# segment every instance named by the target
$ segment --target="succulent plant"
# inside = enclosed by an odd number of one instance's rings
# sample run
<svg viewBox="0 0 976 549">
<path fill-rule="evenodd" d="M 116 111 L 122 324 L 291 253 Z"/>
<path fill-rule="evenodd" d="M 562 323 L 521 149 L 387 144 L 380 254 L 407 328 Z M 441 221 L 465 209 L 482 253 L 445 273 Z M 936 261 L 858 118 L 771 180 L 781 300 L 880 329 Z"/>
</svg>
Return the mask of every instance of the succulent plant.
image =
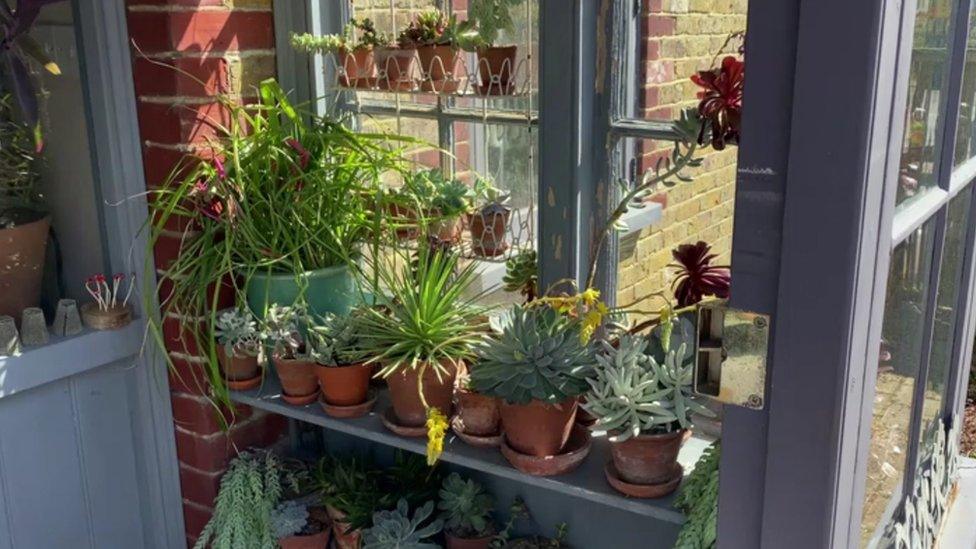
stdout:
<svg viewBox="0 0 976 549">
<path fill-rule="evenodd" d="M 306 503 L 300 500 L 290 500 L 279 504 L 273 511 L 271 515 L 271 528 L 275 539 L 279 539 L 300 533 L 307 526 L 309 514 Z"/>
<path fill-rule="evenodd" d="M 458 473 L 452 473 L 445 480 L 439 494 L 440 500 L 438 504 L 445 531 L 462 538 L 474 538 L 488 536 L 492 531 L 491 516 L 494 504 L 493 498 L 488 494 L 483 486 L 470 479 L 464 480 Z"/>
<path fill-rule="evenodd" d="M 446 179 L 439 170 L 436 176 L 432 178 L 435 192 L 431 200 L 431 208 L 434 214 L 445 217 L 456 217 L 470 211 L 473 201 L 473 190 L 458 179 Z"/>
<path fill-rule="evenodd" d="M 455 15 L 448 16 L 436 8 L 432 8 L 421 12 L 416 17 L 400 34 L 397 39 L 398 45 L 407 48 L 428 45 L 448 45 L 458 48 L 469 49 L 477 43 L 478 35 L 473 21 L 458 21 Z"/>
<path fill-rule="evenodd" d="M 692 399 L 691 390 L 694 363 L 686 359 L 687 351 L 686 344 L 681 344 L 678 349 L 669 351 L 663 364 L 647 353 L 648 341 L 640 336 L 622 336 L 616 348 L 606 343 L 604 353 L 596 357 L 599 363 L 595 378 L 588 380 L 591 387 L 583 407 L 597 419 L 597 426 L 612 433 L 610 440 L 622 441 L 641 434 L 665 433 L 690 427 L 692 413 L 712 414 L 707 408 Z"/>
<path fill-rule="evenodd" d="M 471 0 L 468 9 L 469 18 L 477 22 L 479 45 L 490 46 L 494 45 L 501 30 L 513 31 L 514 25 L 510 10 L 524 0 Z"/>
<path fill-rule="evenodd" d="M 263 322 L 264 339 L 272 346 L 272 355 L 280 358 L 289 359 L 296 358 L 299 352 L 304 346 L 304 341 L 299 328 L 300 322 L 306 318 L 306 309 L 303 305 L 284 306 L 275 304 L 268 309 Z"/>
<path fill-rule="evenodd" d="M 215 335 L 218 343 L 223 346 L 227 356 L 241 355 L 254 356 L 258 354 L 263 335 L 258 329 L 256 320 L 249 312 L 239 309 L 230 309 L 220 313 L 216 320 Z"/>
<path fill-rule="evenodd" d="M 510 507 L 508 519 L 502 528 L 490 543 L 489 548 L 494 549 L 557 549 L 564 547 L 563 542 L 568 532 L 568 524 L 560 523 L 556 525 L 556 534 L 554 538 L 545 538 L 540 536 L 512 539 L 517 525 L 521 521 L 531 519 L 531 514 L 528 507 L 520 497 L 516 497 Z"/>
<path fill-rule="evenodd" d="M 711 295 L 721 298 L 728 298 L 730 289 L 730 275 L 728 267 L 711 265 L 711 261 L 718 256 L 710 253 L 710 246 L 702 240 L 694 244 L 688 244 L 680 245 L 671 252 L 675 262 L 669 266 L 678 269 L 676 278 L 672 284 L 672 288 L 679 307 L 686 307 L 699 302 L 707 295 Z"/>
<path fill-rule="evenodd" d="M 327 313 L 308 329 L 306 345 L 306 356 L 318 364 L 333 367 L 354 364 L 360 357 L 359 336 L 355 323 L 355 316 L 362 315 L 361 311 L 354 310 L 350 315 L 343 316 Z"/>
<path fill-rule="evenodd" d="M 576 320 L 561 314 L 546 306 L 536 307 L 512 307 L 505 321 L 498 323 L 502 333 L 478 348 L 478 367 L 471 371 L 471 386 L 479 393 L 505 399 L 508 403 L 525 404 L 533 399 L 555 404 L 584 393 L 588 387 L 586 379 L 591 373 L 595 360 L 593 347 L 580 340 L 581 324 Z"/>
<path fill-rule="evenodd" d="M 525 297 L 527 302 L 534 300 L 538 294 L 538 273 L 537 252 L 533 249 L 526 249 L 513 256 L 506 261 L 506 272 L 503 278 L 503 287 L 506 292 L 518 292 Z"/>
<path fill-rule="evenodd" d="M 308 53 L 322 53 L 326 52 L 339 53 L 384 46 L 388 45 L 391 41 L 389 36 L 377 31 L 374 22 L 368 18 L 353 18 L 344 26 L 342 34 L 333 34 L 318 36 L 308 33 L 299 34 L 293 33 L 291 37 L 291 44 L 294 49 Z"/>
<path fill-rule="evenodd" d="M 432 516 L 434 505 L 433 501 L 429 501 L 418 509 L 411 519 L 409 512 L 409 507 L 406 499 L 400 499 L 397 504 L 396 509 L 391 511 L 379 511 L 373 514 L 373 526 L 366 530 L 363 537 L 363 549 L 439 549 L 439 545 L 426 540 L 440 532 L 443 525 L 441 520 L 437 519 L 424 526 L 424 523 Z"/>
<path fill-rule="evenodd" d="M 350 529 L 354 530 L 368 527 L 375 510 L 382 507 L 383 493 L 379 485 L 379 476 L 362 461 L 355 458 L 338 458 L 327 455 L 321 459 L 315 472 L 315 481 L 325 503 L 344 514 Z"/>
</svg>

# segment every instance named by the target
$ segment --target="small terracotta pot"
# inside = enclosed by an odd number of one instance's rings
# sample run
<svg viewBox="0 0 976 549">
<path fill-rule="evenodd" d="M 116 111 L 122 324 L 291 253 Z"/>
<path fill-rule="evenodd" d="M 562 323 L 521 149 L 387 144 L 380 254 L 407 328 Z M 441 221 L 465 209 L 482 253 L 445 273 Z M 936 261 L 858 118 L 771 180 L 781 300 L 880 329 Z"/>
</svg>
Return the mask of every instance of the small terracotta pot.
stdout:
<svg viewBox="0 0 976 549">
<path fill-rule="evenodd" d="M 227 356 L 223 345 L 217 344 L 216 351 L 219 363 L 225 379 L 230 382 L 251 380 L 259 376 L 259 366 L 257 356 L 238 356 L 236 353 L 232 356 Z"/>
<path fill-rule="evenodd" d="M 521 453 L 514 449 L 503 439 L 501 447 L 501 453 L 511 465 L 521 472 L 535 476 L 556 476 L 568 473 L 576 469 L 584 462 L 592 447 L 590 430 L 579 426 L 573 426 L 570 437 L 558 454 L 543 456 L 534 456 Z"/>
<path fill-rule="evenodd" d="M 509 246 L 506 240 L 506 234 L 511 212 L 510 208 L 496 209 L 493 204 L 470 216 L 469 228 L 472 244 L 472 250 L 477 254 L 484 257 L 493 257 L 503 254 Z"/>
<path fill-rule="evenodd" d="M 502 427 L 508 444 L 515 450 L 526 455 L 541 457 L 559 454 L 570 437 L 578 405 L 578 398 L 570 398 L 560 403 L 554 404 L 533 400 L 526 404 L 511 404 L 504 401 L 500 402 L 500 414 Z"/>
<path fill-rule="evenodd" d="M 280 549 L 326 549 L 329 545 L 331 534 L 331 528 L 327 528 L 316 534 L 302 536 L 299 535 L 282 538 L 278 541 Z"/>
<path fill-rule="evenodd" d="M 391 204 L 387 206 L 387 210 L 393 221 L 397 226 L 395 233 L 398 239 L 405 240 L 411 240 L 416 239 L 419 233 L 419 229 L 415 222 L 417 218 L 417 214 L 413 209 L 397 204 Z"/>
<path fill-rule="evenodd" d="M 483 395 L 467 390 L 460 390 L 457 392 L 458 410 L 461 424 L 465 433 L 477 436 L 490 436 L 500 434 L 500 415 L 498 399 L 493 397 Z"/>
<path fill-rule="evenodd" d="M 378 48 L 375 54 L 375 63 L 377 71 L 378 86 L 382 89 L 393 91 L 412 91 L 417 84 L 413 76 L 413 69 L 416 57 L 416 49 L 384 48 Z"/>
<path fill-rule="evenodd" d="M 403 368 L 387 377 L 391 401 L 399 424 L 408 427 L 416 427 L 423 426 L 426 420 L 426 411 L 420 398 L 418 383 L 420 366 L 416 369 Z M 429 406 L 438 408 L 447 416 L 451 416 L 455 380 L 457 373 L 457 366 L 449 362 L 443 362 L 443 369 L 447 371 L 441 374 L 439 379 L 436 369 L 431 365 L 426 368 L 422 381 L 424 396 Z"/>
<path fill-rule="evenodd" d="M 373 371 L 373 365 L 355 364 L 354 365 L 331 367 L 316 365 L 315 370 L 323 398 L 328 404 L 336 406 L 352 406 L 364 403 L 367 399 L 369 386 Z"/>
<path fill-rule="evenodd" d="M 422 91 L 441 93 L 454 93 L 460 88 L 460 80 L 458 76 L 458 66 L 460 62 L 461 50 L 450 46 L 438 45 L 425 45 L 418 47 L 417 52 L 423 75 L 421 86 Z"/>
<path fill-rule="evenodd" d="M 346 514 L 331 506 L 327 506 L 328 514 L 333 524 L 333 535 L 337 549 L 359 549 L 362 535 L 359 530 L 349 530 L 349 524 L 345 520 Z"/>
<path fill-rule="evenodd" d="M 287 395 L 293 397 L 305 397 L 318 394 L 318 379 L 316 375 L 316 367 L 314 362 L 302 359 L 287 359 L 275 356 L 272 360 L 281 383 L 283 392 Z"/>
<path fill-rule="evenodd" d="M 480 82 L 479 93 L 483 95 L 509 95 L 515 91 L 515 82 L 513 76 L 516 70 L 517 45 L 509 46 L 495 46 L 477 49 Z"/>
<path fill-rule="evenodd" d="M 431 235 L 436 237 L 440 241 L 445 242 L 456 243 L 460 241 L 463 231 L 463 223 L 461 217 L 454 217 L 452 218 L 445 218 L 432 222 L 430 227 Z M 440 215 L 435 213 L 435 216 Z"/>
<path fill-rule="evenodd" d="M 683 429 L 672 433 L 647 435 L 640 435 L 621 442 L 610 442 L 611 455 L 615 469 L 620 479 L 631 484 L 651 485 L 670 482 L 673 478 L 679 452 L 684 442 L 690 435 L 690 431 Z"/>
<path fill-rule="evenodd" d="M 489 546 L 494 536 L 488 536 L 477 538 L 463 538 L 455 536 L 450 533 L 445 533 L 446 545 L 446 549 L 487 549 Z"/>
<path fill-rule="evenodd" d="M 340 85 L 345 87 L 368 88 L 373 87 L 376 81 L 375 79 L 376 69 L 374 59 L 374 53 L 372 49 L 358 49 L 351 52 L 338 52 L 337 57 L 339 68 L 345 73 L 340 75 Z"/>
</svg>

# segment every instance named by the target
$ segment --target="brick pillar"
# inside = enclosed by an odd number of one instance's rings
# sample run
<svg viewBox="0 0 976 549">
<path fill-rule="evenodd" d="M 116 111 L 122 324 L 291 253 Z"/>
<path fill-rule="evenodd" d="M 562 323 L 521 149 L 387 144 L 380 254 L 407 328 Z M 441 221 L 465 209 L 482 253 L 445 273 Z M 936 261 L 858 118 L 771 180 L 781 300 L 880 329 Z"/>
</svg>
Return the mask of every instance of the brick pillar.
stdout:
<svg viewBox="0 0 976 549">
<path fill-rule="evenodd" d="M 132 60 L 146 181 L 149 190 L 163 183 L 178 160 L 215 134 L 211 121 L 226 118 L 226 112 L 215 99 L 216 94 L 226 94 L 244 101 L 255 97 L 255 84 L 275 74 L 274 36 L 271 0 L 126 0 L 129 36 L 133 43 Z M 165 348 L 177 367 L 170 375 L 171 398 L 188 546 L 192 545 L 210 516 L 221 475 L 231 457 L 247 446 L 266 446 L 278 440 L 284 431 L 284 418 L 243 407 L 221 412 L 231 425 L 228 431 L 222 430 L 217 411 L 206 398 L 209 389 L 202 373 L 202 361 L 196 349 L 181 342 L 182 318 L 164 318 Z M 162 268 L 179 253 L 180 222 L 176 222 L 171 235 L 164 235 L 155 250 L 157 269 Z M 152 61 L 162 61 L 185 73 L 158 65 Z"/>
</svg>

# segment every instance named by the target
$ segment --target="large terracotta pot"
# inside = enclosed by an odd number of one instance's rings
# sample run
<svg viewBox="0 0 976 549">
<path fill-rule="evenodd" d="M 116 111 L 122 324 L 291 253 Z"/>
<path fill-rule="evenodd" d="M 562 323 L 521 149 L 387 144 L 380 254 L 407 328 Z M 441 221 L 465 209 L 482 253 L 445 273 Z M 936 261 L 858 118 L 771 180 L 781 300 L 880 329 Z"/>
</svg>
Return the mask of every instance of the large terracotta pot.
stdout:
<svg viewBox="0 0 976 549">
<path fill-rule="evenodd" d="M 368 88 L 372 87 L 375 83 L 376 68 L 374 60 L 374 53 L 372 49 L 358 49 L 351 52 L 342 52 L 338 53 L 337 58 L 339 66 L 344 72 L 340 78 L 340 84 L 345 87 Z"/>
<path fill-rule="evenodd" d="M 38 220 L 6 229 L 0 229 L 0 316 L 12 316 L 19 325 L 22 311 L 26 308 L 37 306 L 40 301 L 46 250 L 50 224 L 50 216 L 45 216 Z"/>
<path fill-rule="evenodd" d="M 648 435 L 640 435 L 621 442 L 611 442 L 610 446 L 613 463 L 619 477 L 626 482 L 634 484 L 649 485 L 665 483 L 673 479 L 679 452 L 684 442 L 690 435 L 690 431 L 682 429 L 672 433 Z"/>
<path fill-rule="evenodd" d="M 447 93 L 455 93 L 460 85 L 458 66 L 460 62 L 460 56 L 461 50 L 448 46 L 426 45 L 418 48 L 417 52 L 423 75 L 421 89 L 428 92 Z"/>
<path fill-rule="evenodd" d="M 410 91 L 414 89 L 416 83 L 412 73 L 416 57 L 416 49 L 380 48 L 375 52 L 375 63 L 377 70 L 377 80 L 380 88 L 392 91 Z"/>
<path fill-rule="evenodd" d="M 578 398 L 570 398 L 560 403 L 554 404 L 533 400 L 526 404 L 512 404 L 502 401 L 500 405 L 500 412 L 502 427 L 508 444 L 515 450 L 523 454 L 540 457 L 558 455 L 570 437 L 578 405 Z"/>
<path fill-rule="evenodd" d="M 394 411 L 401 425 L 409 427 L 419 427 L 425 424 L 426 418 L 426 411 L 420 398 L 418 383 L 420 367 L 416 369 L 405 368 L 387 377 L 387 381 L 390 391 L 390 396 Z M 443 362 L 443 369 L 447 371 L 439 377 L 434 367 L 428 366 L 425 370 L 422 381 L 424 396 L 429 406 L 437 408 L 447 416 L 451 416 L 455 380 L 457 373 L 457 367 L 449 362 Z"/>
<path fill-rule="evenodd" d="M 337 549 L 359 549 L 361 543 L 362 533 L 358 530 L 350 530 L 345 514 L 332 506 L 327 506 L 328 514 L 332 521 L 333 525 L 333 535 Z"/>
<path fill-rule="evenodd" d="M 244 381 L 252 379 L 258 376 L 260 367 L 256 356 L 237 355 L 236 353 L 232 356 L 228 356 L 223 345 L 217 344 L 216 349 L 219 364 L 226 380 L 231 382 L 238 381 Z"/>
<path fill-rule="evenodd" d="M 477 254 L 484 257 L 495 257 L 505 252 L 509 246 L 506 240 L 506 234 L 511 212 L 510 208 L 502 206 L 489 206 L 474 214 L 470 217 L 469 228 L 472 244 L 472 250 Z"/>
<path fill-rule="evenodd" d="M 295 397 L 304 397 L 317 394 L 318 390 L 318 379 L 316 375 L 316 366 L 314 362 L 302 359 L 287 359 L 275 356 L 272 360 L 281 383 L 283 392 L 288 396 Z"/>
<path fill-rule="evenodd" d="M 500 416 L 498 398 L 483 395 L 467 390 L 460 390 L 457 394 L 460 419 L 465 433 L 477 436 L 488 436 L 497 435 L 500 430 Z"/>
<path fill-rule="evenodd" d="M 516 65 L 517 45 L 509 46 L 495 46 L 478 49 L 478 69 L 480 80 L 479 92 L 483 95 L 505 95 L 512 94 L 515 90 L 515 80 L 513 76 L 516 71 Z"/>
<path fill-rule="evenodd" d="M 489 546 L 494 536 L 489 536 L 478 538 L 463 538 L 457 537 L 449 533 L 445 533 L 446 545 L 446 549 L 487 549 Z"/>
<path fill-rule="evenodd" d="M 370 382 L 373 372 L 373 365 L 355 364 L 353 365 L 332 367 L 317 365 L 315 370 L 324 400 L 330 405 L 339 406 L 350 406 L 361 404 L 366 401 Z"/>
<path fill-rule="evenodd" d="M 327 528 L 321 532 L 316 534 L 302 536 L 298 535 L 279 539 L 279 545 L 280 549 L 328 549 L 331 533 L 331 528 Z"/>
</svg>

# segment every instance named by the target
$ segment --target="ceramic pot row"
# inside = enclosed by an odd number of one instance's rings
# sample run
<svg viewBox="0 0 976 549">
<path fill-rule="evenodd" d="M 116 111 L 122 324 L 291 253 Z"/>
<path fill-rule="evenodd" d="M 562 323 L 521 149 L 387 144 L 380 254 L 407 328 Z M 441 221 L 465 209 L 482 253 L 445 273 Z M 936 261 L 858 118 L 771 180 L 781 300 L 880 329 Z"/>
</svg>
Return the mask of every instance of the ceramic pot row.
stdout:
<svg viewBox="0 0 976 549">
<path fill-rule="evenodd" d="M 507 206 L 489 206 L 474 214 L 468 216 L 468 228 L 471 240 L 472 252 L 481 257 L 496 257 L 508 250 L 507 233 L 511 212 Z M 388 207 L 388 212 L 396 221 L 398 225 L 395 231 L 397 238 L 404 240 L 412 240 L 418 238 L 419 230 L 412 222 L 417 221 L 417 213 L 408 207 L 393 204 Z M 461 240 L 464 224 L 461 217 L 439 220 L 431 224 L 431 234 L 441 241 L 455 244 Z"/>
<path fill-rule="evenodd" d="M 345 87 L 368 89 L 377 88 L 392 91 L 413 91 L 418 84 L 412 76 L 415 62 L 419 60 L 422 76 L 419 84 L 421 91 L 439 93 L 455 93 L 459 90 L 461 82 L 459 67 L 462 51 L 451 46 L 425 45 L 414 49 L 385 48 L 357 50 L 337 53 L 337 61 L 341 71 L 339 83 Z M 477 56 L 479 83 L 477 90 L 480 95 L 511 95 L 515 89 L 514 75 L 517 51 L 517 46 L 498 46 L 478 49 Z"/>
</svg>

